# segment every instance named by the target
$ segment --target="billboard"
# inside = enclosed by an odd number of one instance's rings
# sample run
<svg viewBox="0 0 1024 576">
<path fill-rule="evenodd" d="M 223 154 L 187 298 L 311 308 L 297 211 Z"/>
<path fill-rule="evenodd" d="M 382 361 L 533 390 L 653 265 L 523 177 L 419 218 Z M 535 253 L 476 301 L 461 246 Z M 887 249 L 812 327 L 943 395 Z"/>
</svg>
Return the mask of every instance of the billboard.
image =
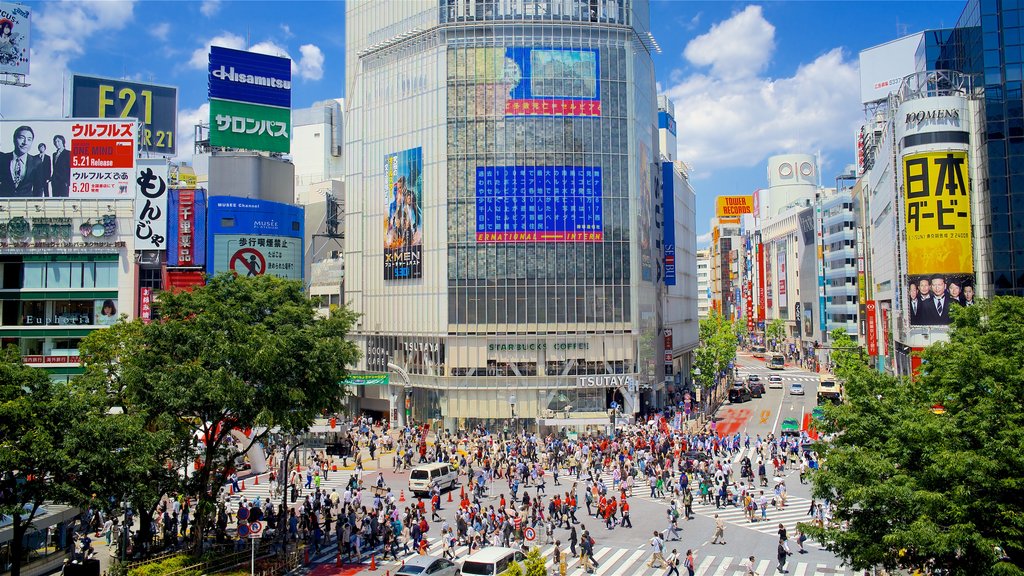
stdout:
<svg viewBox="0 0 1024 576">
<path fill-rule="evenodd" d="M 859 57 L 860 78 L 862 103 L 884 100 L 891 93 L 895 92 L 899 89 L 902 78 L 917 71 L 916 54 L 924 33 L 917 33 L 912 35 L 861 51 Z"/>
<path fill-rule="evenodd" d="M 913 154 L 903 156 L 905 215 L 904 227 L 906 238 L 909 310 L 911 325 L 948 325 L 950 304 L 973 305 L 974 287 L 974 276 L 968 159 L 966 151 L 945 151 Z"/>
<path fill-rule="evenodd" d="M 386 155 L 384 159 L 384 169 L 386 178 L 384 236 L 384 280 L 422 278 L 422 243 L 423 167 L 422 148 L 418 147 Z"/>
<path fill-rule="evenodd" d="M 166 250 L 168 211 L 168 193 L 169 165 L 165 159 L 140 159 L 135 174 L 134 229 L 137 250 Z"/>
<path fill-rule="evenodd" d="M 169 212 L 167 226 L 167 266 L 200 267 L 206 264 L 206 194 L 204 190 L 182 189 L 171 190 L 168 205 Z"/>
<path fill-rule="evenodd" d="M 566 241 L 601 241 L 603 236 L 602 227 L 602 168 L 589 166 L 493 166 L 476 168 L 476 238 L 478 242 L 543 242 Z"/>
<path fill-rule="evenodd" d="M 26 198 L 131 199 L 134 194 L 134 181 L 137 127 L 133 122 L 101 120 L 0 120 L 0 198 Z"/>
<path fill-rule="evenodd" d="M 210 145 L 214 146 L 285 153 L 290 153 L 291 109 L 213 99 L 210 103 Z"/>
<path fill-rule="evenodd" d="M 876 303 L 873 299 L 866 302 L 866 320 L 867 352 L 869 356 L 875 356 L 879 355 L 878 340 L 876 321 Z"/>
<path fill-rule="evenodd" d="M 139 83 L 107 78 L 74 74 L 71 83 L 71 116 L 77 118 L 137 118 L 143 125 L 139 143 L 140 151 L 170 156 L 176 155 L 177 109 L 177 87 Z"/>
<path fill-rule="evenodd" d="M 753 196 L 718 196 L 716 200 L 716 215 L 721 218 L 735 218 L 745 214 L 753 214 L 754 210 L 754 201 Z"/>
<path fill-rule="evenodd" d="M 102 326 L 109 326 L 116 323 L 119 316 L 118 303 L 118 299 L 103 299 L 101 300 L 94 300 L 94 307 L 93 315 L 95 324 Z"/>
<path fill-rule="evenodd" d="M 213 238 L 213 274 L 229 271 L 242 276 L 258 276 L 266 274 L 288 279 L 302 279 L 302 238 L 241 234 L 216 234 Z"/>
<path fill-rule="evenodd" d="M 4 73 L 25 75 L 29 74 L 30 59 L 31 9 L 26 5 L 4 2 L 0 2 L 0 74 Z"/>
<path fill-rule="evenodd" d="M 787 281 L 786 265 L 787 263 L 786 240 L 779 240 L 777 248 L 777 269 L 776 271 L 778 279 L 778 301 L 781 318 L 788 318 L 788 304 Z"/>
<path fill-rule="evenodd" d="M 522 47 L 469 48 L 466 59 L 453 59 L 449 78 L 468 81 L 476 103 L 476 115 L 537 116 L 601 116 L 600 71 L 599 50 L 586 48 Z"/>
<path fill-rule="evenodd" d="M 662 180 L 664 188 L 663 195 L 664 224 L 663 233 L 663 248 L 664 280 L 666 286 L 676 286 L 675 236 L 674 193 L 675 173 L 673 163 L 669 162 L 662 162 Z"/>
<path fill-rule="evenodd" d="M 210 49 L 209 62 L 208 89 L 210 98 L 252 103 L 289 109 L 291 105 L 291 60 L 287 58 L 231 49 L 212 45 Z"/>
<path fill-rule="evenodd" d="M 652 245 L 652 212 L 653 208 L 652 193 L 651 156 L 646 142 L 639 141 L 639 190 L 637 206 L 637 218 L 639 233 L 639 254 L 641 277 L 644 281 L 653 281 L 653 267 L 654 263 Z"/>
</svg>

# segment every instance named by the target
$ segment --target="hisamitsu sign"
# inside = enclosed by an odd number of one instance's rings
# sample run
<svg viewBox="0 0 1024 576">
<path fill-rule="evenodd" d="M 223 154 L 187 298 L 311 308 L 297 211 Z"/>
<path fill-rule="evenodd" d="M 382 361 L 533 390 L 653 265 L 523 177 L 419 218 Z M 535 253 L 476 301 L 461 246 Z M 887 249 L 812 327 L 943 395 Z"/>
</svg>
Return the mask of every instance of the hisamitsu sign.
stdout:
<svg viewBox="0 0 1024 576">
<path fill-rule="evenodd" d="M 210 48 L 209 61 L 209 98 L 214 99 L 221 99 L 280 107 L 291 109 L 291 60 L 286 58 L 214 46 Z"/>
</svg>

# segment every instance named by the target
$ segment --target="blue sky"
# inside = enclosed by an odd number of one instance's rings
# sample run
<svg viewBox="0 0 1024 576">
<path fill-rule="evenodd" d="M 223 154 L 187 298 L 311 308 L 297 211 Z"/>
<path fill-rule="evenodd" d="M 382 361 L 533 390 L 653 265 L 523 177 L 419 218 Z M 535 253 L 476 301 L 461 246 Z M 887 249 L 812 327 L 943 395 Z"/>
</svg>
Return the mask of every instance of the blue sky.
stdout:
<svg viewBox="0 0 1024 576">
<path fill-rule="evenodd" d="M 853 134 L 862 116 L 859 94 L 858 51 L 920 30 L 955 25 L 965 1 L 834 1 L 760 2 L 652 0 L 652 30 L 663 52 L 654 58 L 660 89 L 676 101 L 680 158 L 691 166 L 692 181 L 698 196 L 698 234 L 707 234 L 717 194 L 748 194 L 765 182 L 765 160 L 772 154 L 791 152 L 821 153 L 826 182 L 853 161 Z M 171 2 L 71 1 L 25 2 L 34 9 L 30 88 L 0 87 L 0 114 L 7 119 L 60 117 L 64 79 L 75 72 L 172 85 L 179 87 L 179 155 L 191 150 L 192 126 L 209 115 L 206 101 L 206 51 L 213 44 L 290 56 L 293 60 L 293 107 L 306 107 L 317 101 L 344 95 L 344 3 L 337 1 L 307 2 L 210 0 Z"/>
</svg>

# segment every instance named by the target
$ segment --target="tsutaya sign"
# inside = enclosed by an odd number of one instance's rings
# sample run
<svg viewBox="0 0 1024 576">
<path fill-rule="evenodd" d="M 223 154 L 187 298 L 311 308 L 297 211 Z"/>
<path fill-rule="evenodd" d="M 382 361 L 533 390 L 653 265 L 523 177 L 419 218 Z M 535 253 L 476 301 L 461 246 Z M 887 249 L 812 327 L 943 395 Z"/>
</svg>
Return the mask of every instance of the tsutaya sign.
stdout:
<svg viewBox="0 0 1024 576">
<path fill-rule="evenodd" d="M 590 387 L 613 388 L 625 387 L 630 390 L 634 389 L 636 385 L 636 381 L 634 375 L 595 375 L 591 376 L 578 376 L 577 381 L 577 387 Z"/>
</svg>

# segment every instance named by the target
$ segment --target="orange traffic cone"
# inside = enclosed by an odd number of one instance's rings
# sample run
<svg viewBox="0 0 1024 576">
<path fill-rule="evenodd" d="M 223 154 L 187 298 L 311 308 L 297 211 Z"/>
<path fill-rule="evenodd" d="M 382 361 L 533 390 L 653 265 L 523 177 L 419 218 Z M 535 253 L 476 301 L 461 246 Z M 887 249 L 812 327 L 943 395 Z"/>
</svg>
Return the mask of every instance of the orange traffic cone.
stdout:
<svg viewBox="0 0 1024 576">
<path fill-rule="evenodd" d="M 255 485 L 259 485 L 259 477 L 257 474 L 255 477 L 254 483 Z"/>
<path fill-rule="evenodd" d="M 241 483 L 241 490 L 245 491 L 245 482 L 244 479 Z"/>
<path fill-rule="evenodd" d="M 448 497 L 447 502 L 451 503 L 452 501 L 453 503 L 452 492 L 454 492 L 450 490 L 448 494 Z"/>
<path fill-rule="evenodd" d="M 229 495 L 233 495 L 234 493 L 233 485 L 230 485 L 229 483 Z"/>
<path fill-rule="evenodd" d="M 401 490 L 400 493 L 400 497 L 399 502 L 405 502 L 406 500 L 405 496 L 404 495 L 404 490 Z"/>
<path fill-rule="evenodd" d="M 464 486 L 460 486 L 460 500 L 464 500 L 465 498 L 465 488 Z"/>
<path fill-rule="evenodd" d="M 371 557 L 370 570 L 373 571 L 377 570 L 377 566 L 375 560 L 375 555 L 374 553 Z"/>
</svg>

